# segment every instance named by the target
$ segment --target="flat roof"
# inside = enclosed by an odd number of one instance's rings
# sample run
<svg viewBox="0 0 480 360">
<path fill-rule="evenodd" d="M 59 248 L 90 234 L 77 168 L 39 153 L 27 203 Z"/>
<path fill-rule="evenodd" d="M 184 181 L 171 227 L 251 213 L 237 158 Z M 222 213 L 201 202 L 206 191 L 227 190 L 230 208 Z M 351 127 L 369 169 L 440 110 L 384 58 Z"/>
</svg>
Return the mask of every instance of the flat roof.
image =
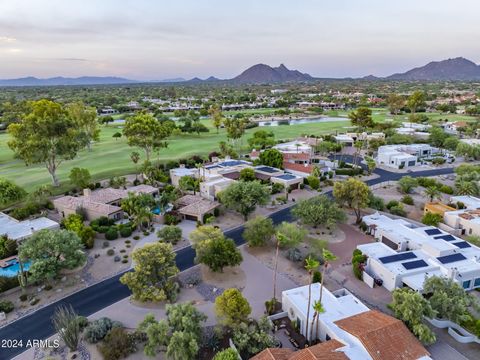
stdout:
<svg viewBox="0 0 480 360">
<path fill-rule="evenodd" d="M 255 168 L 255 170 L 267 173 L 271 173 L 272 174 L 280 171 L 282 170 L 273 167 L 267 166 L 262 166 Z"/>
<path fill-rule="evenodd" d="M 15 240 L 21 240 L 32 235 L 36 232 L 41 230 L 48 229 L 52 229 L 59 228 L 59 224 L 56 222 L 45 217 L 42 217 L 30 220 L 19 221 L 5 214 L 0 212 L 0 235 L 7 235 L 10 239 Z"/>
</svg>

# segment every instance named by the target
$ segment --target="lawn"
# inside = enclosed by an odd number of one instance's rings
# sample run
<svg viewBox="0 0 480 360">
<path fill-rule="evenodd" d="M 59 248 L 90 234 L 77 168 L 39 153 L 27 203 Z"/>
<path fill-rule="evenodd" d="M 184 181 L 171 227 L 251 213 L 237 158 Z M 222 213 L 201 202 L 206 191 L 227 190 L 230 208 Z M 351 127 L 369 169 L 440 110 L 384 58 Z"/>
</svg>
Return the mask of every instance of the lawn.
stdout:
<svg viewBox="0 0 480 360">
<path fill-rule="evenodd" d="M 62 163 L 57 173 L 62 183 L 68 180 L 68 174 L 73 167 L 82 167 L 87 168 L 95 179 L 102 179 L 134 172 L 135 167 L 130 158 L 131 151 L 137 150 L 143 157 L 143 152 L 136 148 L 132 148 L 127 145 L 126 139 L 122 138 L 115 140 L 112 136 L 115 132 L 122 131 L 120 126 L 111 125 L 102 128 L 99 142 L 93 145 L 92 151 L 84 150 L 73 160 Z M 202 120 L 202 122 L 211 129 L 209 133 L 182 135 L 174 137 L 168 140 L 168 148 L 160 150 L 159 154 L 154 155 L 154 159 L 165 161 L 189 157 L 193 155 L 206 155 L 210 152 L 218 149 L 218 142 L 226 140 L 225 130 L 221 129 L 219 133 L 212 127 L 209 120 Z M 50 184 L 50 177 L 46 169 L 42 165 L 25 166 L 22 160 L 14 159 L 13 154 L 6 144 L 8 138 L 8 134 L 0 134 L 0 176 L 11 180 L 22 186 L 28 191 L 32 190 L 41 185 Z M 292 139 L 303 134 L 319 135 L 325 133 L 340 131 L 349 124 L 349 120 L 344 122 L 334 122 L 303 124 L 290 126 L 281 126 L 266 128 L 275 133 L 276 139 Z M 243 139 L 244 145 L 251 134 L 260 128 L 248 129 Z"/>
</svg>

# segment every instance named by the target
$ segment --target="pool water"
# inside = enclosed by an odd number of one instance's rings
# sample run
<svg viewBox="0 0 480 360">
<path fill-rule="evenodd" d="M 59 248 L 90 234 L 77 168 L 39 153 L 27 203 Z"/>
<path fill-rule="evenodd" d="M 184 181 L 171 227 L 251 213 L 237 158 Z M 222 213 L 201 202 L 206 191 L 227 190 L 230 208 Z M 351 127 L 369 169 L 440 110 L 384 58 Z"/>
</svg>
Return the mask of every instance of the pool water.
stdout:
<svg viewBox="0 0 480 360">
<path fill-rule="evenodd" d="M 20 268 L 18 261 L 14 259 L 10 261 L 9 260 L 8 264 L 12 264 L 4 268 L 0 268 L 0 276 L 8 277 L 12 277 L 17 276 L 18 272 L 19 272 Z M 30 262 L 23 263 L 23 267 L 24 271 L 28 270 L 30 266 Z"/>
</svg>

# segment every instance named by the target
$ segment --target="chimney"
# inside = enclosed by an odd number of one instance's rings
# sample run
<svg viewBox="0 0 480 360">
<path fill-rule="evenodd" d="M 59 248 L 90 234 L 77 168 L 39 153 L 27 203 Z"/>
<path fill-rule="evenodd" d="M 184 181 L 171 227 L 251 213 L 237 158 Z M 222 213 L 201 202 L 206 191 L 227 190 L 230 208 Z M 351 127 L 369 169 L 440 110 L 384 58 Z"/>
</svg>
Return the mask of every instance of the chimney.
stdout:
<svg viewBox="0 0 480 360">
<path fill-rule="evenodd" d="M 183 169 L 184 167 L 185 169 L 185 164 L 180 164 L 179 167 Z"/>
<path fill-rule="evenodd" d="M 91 190 L 89 188 L 85 188 L 83 191 L 83 193 L 85 197 L 89 197 L 91 194 Z"/>
</svg>

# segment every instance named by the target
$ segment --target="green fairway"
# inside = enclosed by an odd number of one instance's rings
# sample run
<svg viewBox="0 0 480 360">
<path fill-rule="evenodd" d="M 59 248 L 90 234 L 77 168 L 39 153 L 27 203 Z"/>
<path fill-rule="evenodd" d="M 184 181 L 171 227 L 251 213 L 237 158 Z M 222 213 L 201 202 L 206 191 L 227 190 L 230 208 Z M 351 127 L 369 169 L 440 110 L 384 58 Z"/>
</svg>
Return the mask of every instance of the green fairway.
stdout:
<svg viewBox="0 0 480 360">
<path fill-rule="evenodd" d="M 136 148 L 132 148 L 127 145 L 125 137 L 116 140 L 111 136 L 116 132 L 121 131 L 121 126 L 110 125 L 101 129 L 100 141 L 92 146 L 92 151 L 82 150 L 75 159 L 62 164 L 57 172 L 62 183 L 68 180 L 68 174 L 73 167 L 82 167 L 87 168 L 95 179 L 102 179 L 133 172 L 135 168 L 130 159 L 131 151 L 138 151 L 143 158 L 143 152 Z M 193 155 L 206 155 L 210 152 L 218 149 L 218 142 L 226 140 L 225 130 L 221 129 L 218 135 L 208 119 L 201 121 L 211 129 L 209 133 L 181 135 L 170 138 L 168 148 L 160 150 L 159 155 L 155 154 L 153 158 L 165 161 L 189 157 Z M 0 134 L 0 176 L 11 180 L 22 186 L 28 191 L 45 184 L 50 184 L 50 177 L 46 169 L 42 165 L 25 166 L 22 160 L 14 159 L 13 154 L 6 144 L 8 134 Z M 334 122 L 303 124 L 291 126 L 282 126 L 263 128 L 274 132 L 277 139 L 292 139 L 303 134 L 319 135 L 337 130 L 341 131 L 344 127 L 349 126 L 349 120 L 344 122 Z M 254 131 L 261 128 L 248 129 L 243 139 L 244 144 Z"/>
</svg>

